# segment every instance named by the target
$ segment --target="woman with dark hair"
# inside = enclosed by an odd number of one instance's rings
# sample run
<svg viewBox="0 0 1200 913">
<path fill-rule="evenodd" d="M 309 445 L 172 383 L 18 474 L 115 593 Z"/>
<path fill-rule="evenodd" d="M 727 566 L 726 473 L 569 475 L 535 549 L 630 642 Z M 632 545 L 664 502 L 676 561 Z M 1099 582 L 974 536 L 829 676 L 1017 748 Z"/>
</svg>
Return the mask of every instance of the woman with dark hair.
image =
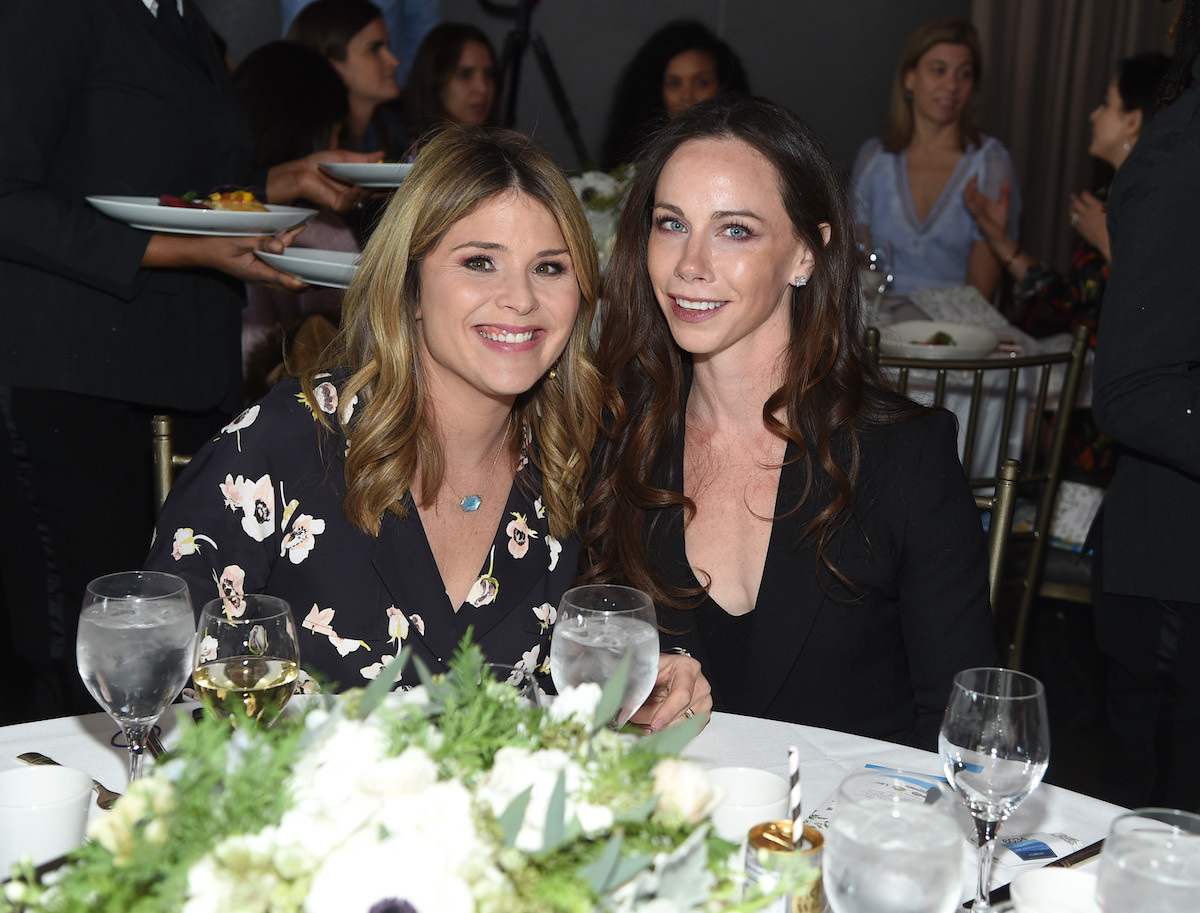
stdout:
<svg viewBox="0 0 1200 913">
<path fill-rule="evenodd" d="M 389 49 L 387 30 L 379 8 L 367 0 L 315 0 L 300 11 L 287 32 L 287 39 L 313 49 L 331 63 L 344 82 L 348 93 L 349 111 L 339 143 L 342 147 L 364 151 L 383 150 L 387 157 L 396 157 L 408 143 L 402 126 L 385 104 L 397 98 L 401 92 L 396 80 L 397 60 Z"/>
<path fill-rule="evenodd" d="M 927 287 L 973 285 L 990 301 L 1002 271 L 962 199 L 963 187 L 975 177 L 982 191 L 995 200 L 1006 181 L 1009 187 L 1009 234 L 1016 237 L 1021 203 L 1011 157 L 999 141 L 980 133 L 975 117 L 982 84 L 982 60 L 978 35 L 970 22 L 941 18 L 925 24 L 911 37 L 899 61 L 892 87 L 888 121 L 882 137 L 869 139 L 859 151 L 853 170 L 851 197 L 862 240 L 871 246 L 890 245 L 896 291 L 904 293 Z"/>
<path fill-rule="evenodd" d="M 333 66 L 317 51 L 292 41 L 274 41 L 255 49 L 242 62 L 232 76 L 235 94 L 249 116 L 256 167 L 267 168 L 323 150 L 336 148 L 349 108 L 347 88 Z M 309 287 L 299 291 L 247 286 L 247 306 L 242 312 L 242 351 L 247 400 L 254 400 L 267 391 L 271 376 L 291 347 L 287 343 L 305 320 L 315 315 L 321 318 L 314 322 L 329 334 L 340 320 L 343 293 L 340 289 Z M 359 247 L 352 227 L 338 214 L 324 207 L 307 224 L 292 246 L 325 251 L 357 252 Z"/>
<path fill-rule="evenodd" d="M 405 121 L 410 135 L 417 142 L 427 141 L 431 132 L 449 123 L 468 124 L 495 123 L 495 104 L 500 88 L 500 78 L 495 51 L 486 35 L 475 26 L 463 23 L 443 23 L 433 28 L 422 42 L 414 58 L 404 96 Z"/>
<path fill-rule="evenodd" d="M 661 124 L 695 104 L 723 92 L 749 96 L 749 85 L 743 65 L 730 46 L 697 20 L 677 20 L 667 24 L 650 36 L 623 71 L 615 93 L 602 150 L 601 165 L 607 171 L 632 160 L 638 149 Z"/>
<path fill-rule="evenodd" d="M 597 357 L 605 386 L 606 433 L 583 518 L 586 579 L 624 581 L 653 594 L 667 639 L 697 658 L 711 681 L 715 709 L 833 728 L 933 748 L 954 672 L 993 661 L 994 651 L 981 524 L 957 456 L 954 418 L 891 394 L 865 353 L 851 219 L 838 172 L 815 136 L 793 113 L 763 100 L 723 97 L 703 102 L 671 121 L 641 152 L 606 278 L 607 315 Z"/>
</svg>

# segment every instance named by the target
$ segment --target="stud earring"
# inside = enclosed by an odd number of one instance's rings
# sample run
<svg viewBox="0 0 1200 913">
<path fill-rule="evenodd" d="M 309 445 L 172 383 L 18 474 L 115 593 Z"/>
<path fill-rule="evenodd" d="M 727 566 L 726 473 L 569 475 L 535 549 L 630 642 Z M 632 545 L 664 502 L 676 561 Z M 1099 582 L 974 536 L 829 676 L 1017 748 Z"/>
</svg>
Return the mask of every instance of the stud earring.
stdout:
<svg viewBox="0 0 1200 913">
<path fill-rule="evenodd" d="M 1132 148 L 1130 143 L 1127 141 L 1123 143 L 1123 150 L 1128 153 Z"/>
<path fill-rule="evenodd" d="M 808 280 L 806 276 L 802 275 L 797 275 L 791 284 L 795 287 L 800 288 L 806 286 Z"/>
<path fill-rule="evenodd" d="M 556 379 L 558 375 L 558 362 L 556 362 L 551 368 L 548 373 L 548 378 L 552 380 Z"/>
</svg>

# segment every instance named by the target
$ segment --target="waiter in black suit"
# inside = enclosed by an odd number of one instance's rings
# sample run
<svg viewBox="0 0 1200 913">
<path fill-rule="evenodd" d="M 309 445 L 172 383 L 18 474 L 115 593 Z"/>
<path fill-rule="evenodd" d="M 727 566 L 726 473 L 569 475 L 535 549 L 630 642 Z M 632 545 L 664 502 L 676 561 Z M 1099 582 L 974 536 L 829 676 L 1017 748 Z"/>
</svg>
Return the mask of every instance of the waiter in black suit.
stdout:
<svg viewBox="0 0 1200 913">
<path fill-rule="evenodd" d="M 1109 658 L 1108 719 L 1110 730 L 1106 798 L 1127 806 L 1163 805 L 1197 811 L 1200 801 L 1196 762 L 1200 752 L 1200 285 L 1195 271 L 1200 229 L 1200 0 L 1184 0 L 1176 25 L 1177 53 L 1163 91 L 1170 104 L 1146 129 L 1113 182 L 1107 210 L 1113 262 L 1099 327 L 1094 374 L 1093 412 L 1100 428 L 1124 446 L 1093 535 L 1098 541 L 1093 572 L 1094 607 L 1098 645 Z"/>
<path fill-rule="evenodd" d="M 17 667 L 4 695 L 12 718 L 16 685 L 26 686 L 31 704 L 15 710 L 25 718 L 96 709 L 75 672 L 74 644 L 80 601 L 90 578 L 140 565 L 152 528 L 149 416 L 159 410 L 193 418 L 199 442 L 241 406 L 240 321 L 244 282 L 268 282 L 295 289 L 304 286 L 255 257 L 255 249 L 281 252 L 294 236 L 237 238 L 157 234 L 134 229 L 101 215 L 84 201 L 91 194 L 159 195 L 209 190 L 223 184 L 263 187 L 269 203 L 303 198 L 339 210 L 355 203 L 358 190 L 321 174 L 317 160 L 370 161 L 373 156 L 332 151 L 254 175 L 249 130 L 206 22 L 194 5 L 183 0 L 7 0 L 0 4 L 0 33 L 6 37 L 0 60 L 0 454 L 0 569 Z"/>
</svg>

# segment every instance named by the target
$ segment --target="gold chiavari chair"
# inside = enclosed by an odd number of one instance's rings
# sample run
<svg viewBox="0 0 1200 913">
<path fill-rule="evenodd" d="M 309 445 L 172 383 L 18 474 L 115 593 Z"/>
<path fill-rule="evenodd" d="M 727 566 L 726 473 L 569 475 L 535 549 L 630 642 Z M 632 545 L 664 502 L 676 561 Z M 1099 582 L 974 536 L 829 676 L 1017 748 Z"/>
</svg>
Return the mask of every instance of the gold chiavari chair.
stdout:
<svg viewBox="0 0 1200 913">
<path fill-rule="evenodd" d="M 182 454 L 174 452 L 172 437 L 173 431 L 172 416 L 164 414 L 159 414 L 152 417 L 152 438 L 155 506 L 156 512 L 161 509 L 173 483 L 176 470 L 188 464 L 193 456 L 189 454 Z"/>
</svg>

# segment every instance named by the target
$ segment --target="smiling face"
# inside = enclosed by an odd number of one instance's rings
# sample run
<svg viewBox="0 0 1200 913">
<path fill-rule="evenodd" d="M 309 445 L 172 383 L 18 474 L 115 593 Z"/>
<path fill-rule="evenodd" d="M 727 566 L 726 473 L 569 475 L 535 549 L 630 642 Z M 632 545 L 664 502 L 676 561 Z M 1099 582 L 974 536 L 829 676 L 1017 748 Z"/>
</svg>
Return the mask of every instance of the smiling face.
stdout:
<svg viewBox="0 0 1200 913">
<path fill-rule="evenodd" d="M 357 33 L 346 45 L 346 56 L 344 60 L 330 60 L 346 85 L 350 98 L 355 101 L 378 104 L 397 97 L 400 92 L 394 75 L 399 63 L 389 49 L 387 32 L 382 17 L 371 22 Z"/>
<path fill-rule="evenodd" d="M 1142 117 L 1141 111 L 1136 108 L 1132 111 L 1125 110 L 1115 78 L 1109 85 L 1103 103 L 1093 110 L 1089 117 L 1092 127 L 1092 135 L 1088 153 L 1107 162 L 1118 168 L 1139 136 Z"/>
<path fill-rule="evenodd" d="M 567 244 L 555 218 L 543 205 L 513 190 L 482 202 L 476 209 L 453 225 L 420 265 L 419 357 L 433 394 L 464 403 L 482 396 L 506 403 L 534 386 L 566 348 L 580 303 L 580 292 Z"/>
<path fill-rule="evenodd" d="M 772 164 L 751 145 L 736 139 L 692 139 L 679 147 L 667 162 L 656 185 L 647 264 L 655 294 L 677 344 L 698 358 L 729 351 L 775 353 L 789 342 L 791 283 L 797 275 L 809 276 L 813 263 L 811 252 L 797 237 L 780 195 L 778 176 Z"/>
<path fill-rule="evenodd" d="M 934 45 L 919 58 L 916 65 L 905 74 L 904 89 L 912 94 L 912 108 L 914 115 L 939 125 L 949 125 L 959 122 L 975 84 L 975 65 L 971 50 L 965 45 L 942 42 Z"/>
<path fill-rule="evenodd" d="M 447 116 L 457 124 L 483 124 L 491 111 L 495 96 L 495 63 L 487 46 L 477 41 L 467 41 L 464 45 L 458 62 L 438 97 Z"/>
<path fill-rule="evenodd" d="M 669 61 L 664 72 L 662 92 L 668 118 L 672 118 L 698 103 L 719 94 L 720 88 L 716 62 L 710 54 L 702 50 L 692 49 L 678 54 Z"/>
</svg>

